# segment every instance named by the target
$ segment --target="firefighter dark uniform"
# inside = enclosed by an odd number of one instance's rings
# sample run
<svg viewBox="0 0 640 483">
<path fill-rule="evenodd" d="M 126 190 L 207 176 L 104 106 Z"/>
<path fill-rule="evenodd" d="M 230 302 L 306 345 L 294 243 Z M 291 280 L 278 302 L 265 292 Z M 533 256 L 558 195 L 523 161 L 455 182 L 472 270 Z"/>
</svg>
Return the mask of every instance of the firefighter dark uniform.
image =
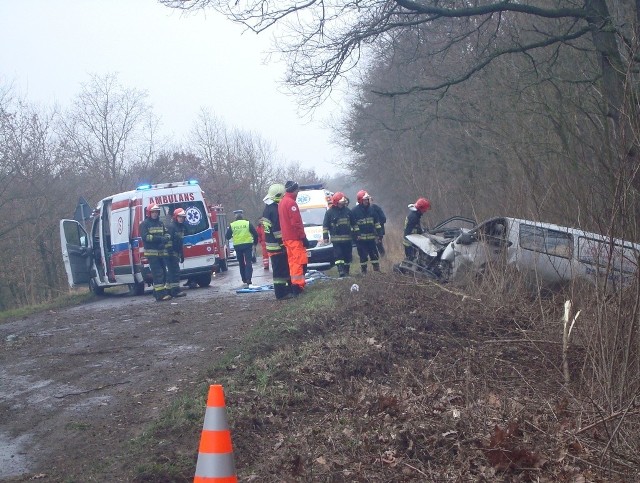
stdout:
<svg viewBox="0 0 640 483">
<path fill-rule="evenodd" d="M 166 281 L 166 271 L 165 258 L 166 254 L 165 245 L 168 240 L 168 234 L 163 223 L 159 218 L 161 209 L 157 204 L 146 208 L 147 217 L 140 223 L 140 233 L 144 248 L 144 255 L 148 260 L 154 284 L 153 293 L 157 301 L 169 300 L 171 297 L 168 292 L 165 285 Z"/>
<path fill-rule="evenodd" d="M 252 283 L 253 268 L 252 264 L 253 248 L 258 242 L 258 234 L 254 226 L 247 220 L 243 219 L 242 214 L 238 213 L 235 221 L 231 223 L 226 233 L 228 239 L 232 238 L 238 261 L 240 274 L 243 282 L 246 286 L 250 286 Z"/>
<path fill-rule="evenodd" d="M 422 234 L 423 230 L 421 224 L 421 217 L 431 206 L 429 200 L 420 197 L 415 204 L 408 205 L 409 211 L 404 223 L 403 243 L 406 259 L 414 259 L 416 255 L 416 250 L 410 242 L 405 237 L 411 234 Z"/>
<path fill-rule="evenodd" d="M 308 262 L 308 258 L 306 250 L 309 246 L 309 242 L 304 231 L 304 226 L 298 205 L 296 200 L 299 189 L 298 183 L 294 181 L 287 181 L 285 185 L 285 194 L 278 205 L 279 218 L 283 242 L 286 248 L 292 287 L 292 295 L 297 296 L 303 293 L 306 284 L 305 279 L 305 272 Z"/>
<path fill-rule="evenodd" d="M 380 236 L 376 240 L 376 244 L 379 254 L 381 258 L 385 256 L 385 251 L 383 243 L 383 238 L 385 234 L 386 215 L 380 206 L 371 202 L 370 208 L 377 213 L 381 228 L 380 232 Z"/>
<path fill-rule="evenodd" d="M 350 272 L 350 265 L 352 261 L 353 240 L 358 229 L 351 211 L 346 205 L 346 198 L 342 192 L 336 192 L 332 197 L 332 206 L 326 211 L 323 222 L 323 240 L 325 244 L 331 240 L 334 251 L 335 263 L 340 277 L 348 276 Z"/>
<path fill-rule="evenodd" d="M 278 212 L 278 204 L 284 195 L 285 191 L 284 185 L 280 184 L 275 184 L 269 187 L 267 195 L 263 200 L 265 205 L 261 221 L 264 228 L 266 249 L 272 268 L 275 297 L 279 300 L 291 297 L 291 281 L 287 256 L 285 248 L 283 243 Z"/>
<path fill-rule="evenodd" d="M 374 271 L 379 271 L 379 256 L 376 244 L 376 240 L 381 236 L 381 226 L 377 212 L 370 207 L 370 196 L 366 191 L 362 190 L 357 193 L 357 205 L 353 210 L 353 216 L 358 229 L 356 236 L 356 245 L 360 261 L 361 273 L 367 273 L 367 264 L 370 259 Z"/>
<path fill-rule="evenodd" d="M 167 268 L 167 290 L 172 297 L 181 297 L 186 296 L 186 292 L 182 291 L 180 287 L 180 263 L 184 262 L 183 241 L 185 229 L 184 222 L 187 213 L 181 208 L 174 210 L 172 219 L 167 228 L 169 236 L 169 240 L 165 246 L 167 254 L 165 261 Z"/>
</svg>

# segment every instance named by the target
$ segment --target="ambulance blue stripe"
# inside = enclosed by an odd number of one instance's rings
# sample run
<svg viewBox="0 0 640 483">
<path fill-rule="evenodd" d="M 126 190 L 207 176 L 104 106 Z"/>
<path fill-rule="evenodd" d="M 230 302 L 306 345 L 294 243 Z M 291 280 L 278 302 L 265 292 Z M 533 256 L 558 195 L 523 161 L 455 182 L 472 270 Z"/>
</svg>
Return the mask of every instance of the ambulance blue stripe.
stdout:
<svg viewBox="0 0 640 483">
<path fill-rule="evenodd" d="M 185 236 L 183 240 L 183 244 L 189 244 L 193 245 L 197 244 L 202 241 L 208 240 L 212 240 L 212 229 L 208 229 L 204 231 L 193 235 Z"/>
<path fill-rule="evenodd" d="M 122 242 L 124 243 L 119 243 L 111 246 L 111 251 L 113 254 L 121 252 L 128 251 L 129 249 L 129 243 L 127 242 Z"/>
</svg>

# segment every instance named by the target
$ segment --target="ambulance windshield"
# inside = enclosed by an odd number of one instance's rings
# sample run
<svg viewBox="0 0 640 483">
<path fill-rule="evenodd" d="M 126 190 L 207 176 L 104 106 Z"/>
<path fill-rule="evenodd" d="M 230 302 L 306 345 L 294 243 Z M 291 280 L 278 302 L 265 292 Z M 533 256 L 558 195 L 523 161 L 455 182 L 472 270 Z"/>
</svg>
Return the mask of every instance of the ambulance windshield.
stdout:
<svg viewBox="0 0 640 483">
<path fill-rule="evenodd" d="M 322 226 L 325 214 L 327 210 L 323 207 L 305 209 L 301 207 L 300 210 L 304 226 Z"/>
</svg>

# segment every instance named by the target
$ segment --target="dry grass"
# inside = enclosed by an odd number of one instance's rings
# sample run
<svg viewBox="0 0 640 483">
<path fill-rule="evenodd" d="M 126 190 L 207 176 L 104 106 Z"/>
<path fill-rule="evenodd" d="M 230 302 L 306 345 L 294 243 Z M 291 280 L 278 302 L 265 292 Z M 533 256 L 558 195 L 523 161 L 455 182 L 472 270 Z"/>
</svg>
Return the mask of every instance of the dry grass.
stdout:
<svg viewBox="0 0 640 483">
<path fill-rule="evenodd" d="M 413 282 L 408 278 L 390 274 L 374 274 L 357 278 L 361 291 L 352 294 L 348 289 L 355 279 L 337 281 L 308 291 L 310 311 L 291 304 L 280 326 L 272 324 L 279 341 L 277 347 L 255 352 L 251 359 L 212 372 L 211 381 L 227 386 L 227 403 L 239 476 L 242 481 L 279 482 L 293 481 L 638 481 L 638 458 L 637 411 L 615 414 L 604 412 L 581 388 L 580 351 L 572 352 L 575 386 L 565 387 L 560 367 L 561 347 L 554 300 L 528 299 L 511 288 L 502 294 L 479 287 L 472 297 L 458 287 Z"/>
</svg>

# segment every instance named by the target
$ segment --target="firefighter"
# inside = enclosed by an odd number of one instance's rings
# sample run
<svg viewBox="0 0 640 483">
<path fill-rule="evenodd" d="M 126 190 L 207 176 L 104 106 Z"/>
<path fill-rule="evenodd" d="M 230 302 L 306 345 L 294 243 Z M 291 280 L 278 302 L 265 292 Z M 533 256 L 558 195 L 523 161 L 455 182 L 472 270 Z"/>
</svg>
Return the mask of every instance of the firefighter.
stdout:
<svg viewBox="0 0 640 483">
<path fill-rule="evenodd" d="M 370 203 L 371 197 L 366 190 L 360 190 L 357 194 L 357 205 L 352 211 L 355 222 L 358 228 L 356 232 L 356 246 L 360 261 L 361 272 L 366 275 L 368 262 L 370 259 L 373 271 L 380 271 L 378 250 L 376 245 L 376 241 L 381 235 L 381 225 L 377 212 L 371 208 Z"/>
<path fill-rule="evenodd" d="M 165 246 L 167 254 L 165 261 L 167 268 L 167 290 L 172 297 L 183 297 L 187 295 L 180 287 L 180 263 L 184 262 L 183 242 L 185 227 L 184 223 L 186 216 L 185 210 L 181 208 L 176 208 L 173 213 L 172 220 L 167 227 L 167 231 L 169 235 L 169 240 Z"/>
<path fill-rule="evenodd" d="M 166 271 L 165 258 L 166 254 L 165 245 L 167 243 L 169 236 L 163 223 L 160 219 L 161 208 L 156 204 L 145 208 L 146 217 L 140 224 L 140 231 L 141 237 L 144 247 L 144 256 L 147 258 L 153 279 L 154 291 L 153 291 L 156 301 L 165 301 L 171 299 L 171 295 L 169 294 L 165 285 L 166 281 Z"/>
<path fill-rule="evenodd" d="M 424 230 L 421 225 L 421 218 L 423 214 L 431 208 L 431 204 L 429 200 L 425 198 L 420 198 L 413 204 L 408 204 L 409 212 L 404 223 L 403 243 L 406 259 L 414 259 L 416 255 L 416 249 L 405 237 L 411 234 L 422 234 Z"/>
<path fill-rule="evenodd" d="M 309 248 L 309 242 L 304 231 L 304 226 L 296 199 L 299 188 L 298 182 L 288 180 L 285 184 L 285 189 L 286 193 L 278 205 L 278 210 L 283 242 L 286 248 L 291 279 L 292 289 L 293 296 L 298 296 L 303 293 L 305 286 L 305 273 L 308 260 L 306 249 Z"/>
<path fill-rule="evenodd" d="M 252 264 L 253 248 L 258 242 L 258 234 L 255 228 L 249 221 L 244 219 L 242 212 L 236 209 L 235 221 L 232 222 L 227 230 L 226 235 L 227 239 L 232 239 L 238 262 L 240 274 L 245 288 L 252 288 L 252 282 L 253 268 Z"/>
<path fill-rule="evenodd" d="M 266 250 L 272 266 L 273 280 L 274 290 L 276 299 L 281 300 L 291 297 L 291 280 L 286 250 L 283 243 L 278 211 L 278 205 L 285 193 L 285 188 L 283 184 L 274 184 L 270 186 L 267 194 L 263 200 L 265 204 L 261 223 L 264 228 Z"/>
<path fill-rule="evenodd" d="M 262 262 L 264 270 L 269 270 L 269 258 L 266 246 L 266 238 L 265 227 L 261 218 L 256 225 L 256 230 L 258 234 L 258 242 L 261 248 Z"/>
<path fill-rule="evenodd" d="M 338 270 L 339 277 L 344 277 L 349 275 L 352 255 L 354 232 L 357 228 L 353 214 L 350 209 L 346 206 L 347 202 L 346 196 L 341 192 L 336 192 L 331 199 L 331 205 L 325 214 L 323 222 L 323 234 L 322 245 L 329 243 L 330 238 L 334 250 L 335 264 Z"/>
<path fill-rule="evenodd" d="M 380 236 L 376 240 L 376 244 L 380 258 L 384 257 L 386 252 L 385 251 L 383 243 L 383 238 L 385 234 L 386 215 L 380 206 L 374 203 L 373 202 L 373 197 L 370 200 L 370 205 L 371 209 L 377 213 L 381 227 Z"/>
</svg>

